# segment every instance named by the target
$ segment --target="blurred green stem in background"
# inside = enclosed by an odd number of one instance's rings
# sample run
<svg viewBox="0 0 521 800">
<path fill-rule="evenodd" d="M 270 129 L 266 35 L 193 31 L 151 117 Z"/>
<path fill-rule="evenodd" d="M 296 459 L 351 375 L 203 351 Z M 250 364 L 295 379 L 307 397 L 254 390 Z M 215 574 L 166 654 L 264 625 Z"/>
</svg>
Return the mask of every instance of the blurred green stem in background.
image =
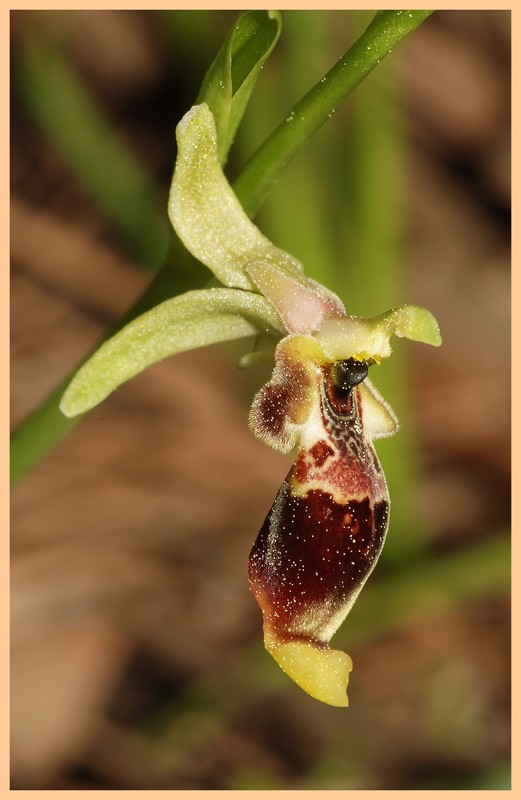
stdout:
<svg viewBox="0 0 521 800">
<path fill-rule="evenodd" d="M 257 211 L 268 192 L 298 151 L 321 126 L 330 119 L 346 98 L 381 61 L 391 52 L 394 47 L 421 24 L 433 12 L 429 11 L 378 11 L 367 29 L 346 53 L 294 107 L 249 161 L 234 185 L 235 191 L 247 213 L 252 215 Z"/>
<path fill-rule="evenodd" d="M 153 180 L 120 136 L 93 96 L 57 47 L 25 47 L 23 55 L 15 65 L 16 87 L 23 104 L 35 122 L 67 164 L 70 170 L 100 208 L 119 230 L 129 245 L 129 250 L 144 268 L 155 272 L 164 260 L 169 242 L 169 226 L 166 214 L 162 211 L 160 194 Z"/>
<path fill-rule="evenodd" d="M 398 43 L 421 24 L 431 12 L 427 11 L 378 11 L 369 27 L 332 69 L 310 90 L 253 156 L 237 180 L 236 188 L 247 212 L 253 215 L 281 173 L 307 140 L 327 121 L 343 101 Z M 23 96 L 29 110 L 58 148 L 63 148 L 70 164 L 75 165 L 79 180 L 91 182 L 87 185 L 97 192 L 108 191 L 101 205 L 125 231 L 131 232 L 135 225 L 151 224 L 153 230 L 163 230 L 163 222 L 158 223 L 154 213 L 155 201 L 151 200 L 149 205 L 140 216 L 138 208 L 117 203 L 118 192 L 113 193 L 108 185 L 111 179 L 110 160 L 117 159 L 114 133 L 109 137 L 110 144 L 101 146 L 101 162 L 92 151 L 90 135 L 106 129 L 99 109 L 93 108 L 89 127 L 91 105 L 77 78 L 46 59 L 34 63 L 30 54 L 27 59 L 39 92 L 31 92 L 23 81 L 24 67 L 17 66 L 15 78 L 22 69 Z M 57 412 L 58 391 L 56 389 L 14 432 L 11 444 L 11 481 L 16 481 L 35 465 L 75 424 Z M 175 279 L 179 249 L 174 246 L 174 255 L 161 270 L 173 274 L 158 277 L 153 288 L 154 298 L 158 295 L 158 287 L 165 290 L 161 300 L 186 289 L 186 271 L 178 288 Z M 81 98 L 74 106 L 82 124 L 64 108 L 54 106 L 57 80 L 66 83 L 73 94 Z M 131 318 L 146 307 L 146 297 L 125 318 Z M 149 182 L 144 178 L 142 197 L 150 195 Z M 157 233 L 158 252 L 164 248 L 163 234 Z M 132 161 L 121 155 L 124 164 L 133 171 Z M 201 274 L 198 270 L 192 288 L 198 287 Z M 134 170 L 138 183 L 142 180 L 140 169 Z M 52 115 L 46 112 L 47 106 L 56 109 Z M 121 154 L 127 151 L 121 142 Z M 89 157 L 88 164 L 84 161 L 86 152 Z M 66 96 L 59 100 L 67 104 Z"/>
<path fill-rule="evenodd" d="M 339 262 L 344 266 L 331 277 L 331 285 L 357 313 L 370 316 L 377 313 L 379 308 L 397 306 L 405 296 L 416 301 L 410 294 L 406 245 L 404 184 L 406 145 L 397 78 L 401 52 L 382 70 L 376 71 L 352 100 L 344 162 L 334 201 L 342 216 L 338 226 L 341 233 L 341 255 Z M 399 561 L 417 555 L 427 544 L 427 522 L 418 499 L 419 468 L 414 427 L 414 411 L 409 402 L 408 349 L 396 341 L 391 362 L 382 363 L 381 368 L 372 370 L 371 378 L 381 393 L 390 403 L 402 423 L 398 435 L 378 442 L 378 452 L 387 480 L 392 501 L 391 532 L 382 555 L 382 564 Z"/>
</svg>

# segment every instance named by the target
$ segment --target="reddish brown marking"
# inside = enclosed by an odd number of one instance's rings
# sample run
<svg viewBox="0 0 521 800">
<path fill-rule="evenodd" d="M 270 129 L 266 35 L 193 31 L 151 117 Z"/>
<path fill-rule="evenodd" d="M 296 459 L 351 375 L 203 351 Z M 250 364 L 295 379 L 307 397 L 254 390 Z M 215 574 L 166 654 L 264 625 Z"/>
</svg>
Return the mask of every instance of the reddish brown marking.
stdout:
<svg viewBox="0 0 521 800">
<path fill-rule="evenodd" d="M 320 468 L 325 462 L 329 457 L 334 455 L 334 450 L 324 440 L 320 440 L 308 451 L 314 460 L 316 466 Z"/>
<path fill-rule="evenodd" d="M 284 368 L 279 375 L 275 372 L 275 377 L 258 392 L 252 407 L 252 417 L 256 430 L 260 433 L 266 432 L 276 437 L 281 437 L 284 433 L 284 428 L 287 421 L 295 419 L 301 406 L 306 402 L 310 389 L 310 381 L 307 370 L 300 364 L 285 359 Z"/>
<path fill-rule="evenodd" d="M 307 478 L 308 478 L 309 468 L 306 451 L 301 450 L 298 454 L 297 459 L 292 469 L 295 477 L 298 482 L 302 484 L 305 483 Z"/>
<path fill-rule="evenodd" d="M 352 390 L 335 386 L 335 385 L 328 376 L 325 382 L 326 393 L 330 404 L 335 413 L 341 416 L 349 416 L 353 410 L 353 403 Z"/>
<path fill-rule="evenodd" d="M 343 606 L 366 578 L 381 550 L 387 528 L 388 504 L 383 498 L 373 505 L 368 496 L 361 501 L 350 500 L 344 504 L 337 503 L 329 493 L 317 489 L 309 491 L 304 498 L 292 494 L 289 484 L 285 480 L 250 554 L 250 580 L 252 589 L 264 613 L 266 628 L 280 639 L 307 638 L 316 641 L 324 641 L 323 633 L 336 610 Z M 313 608 L 313 619 L 306 613 Z"/>
<path fill-rule="evenodd" d="M 378 463 L 378 471 L 375 464 L 374 450 L 369 443 L 357 438 L 358 448 L 356 453 L 346 448 L 341 440 L 337 440 L 336 443 L 340 451 L 340 455 L 326 463 L 321 473 L 315 477 L 319 478 L 322 489 L 328 486 L 338 494 L 346 498 L 353 495 L 358 496 L 367 495 L 371 497 L 376 497 L 386 493 L 385 479 Z"/>
</svg>

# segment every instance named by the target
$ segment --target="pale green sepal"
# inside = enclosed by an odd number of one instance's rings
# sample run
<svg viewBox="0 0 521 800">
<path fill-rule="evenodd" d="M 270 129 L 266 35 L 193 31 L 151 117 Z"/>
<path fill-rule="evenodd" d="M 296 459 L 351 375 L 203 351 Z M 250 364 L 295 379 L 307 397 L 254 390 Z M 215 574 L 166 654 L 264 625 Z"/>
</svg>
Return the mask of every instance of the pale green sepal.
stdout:
<svg viewBox="0 0 521 800">
<path fill-rule="evenodd" d="M 271 243 L 251 221 L 244 211 L 220 167 L 217 152 L 217 139 L 214 118 L 208 106 L 204 103 L 192 107 L 177 126 L 178 153 L 168 205 L 170 219 L 177 234 L 187 249 L 213 272 L 223 285 L 250 290 L 256 288 L 244 269 L 251 261 L 265 261 L 290 274 L 303 274 L 300 262 Z"/>
<path fill-rule="evenodd" d="M 152 364 L 180 352 L 218 342 L 257 335 L 263 333 L 279 334 L 285 332 L 280 319 L 269 302 L 258 294 L 223 288 L 193 291 L 165 301 L 134 320 L 102 345 L 90 359 L 82 366 L 69 385 L 62 398 L 60 409 L 69 418 L 89 410 L 106 398 L 114 389 Z"/>
</svg>

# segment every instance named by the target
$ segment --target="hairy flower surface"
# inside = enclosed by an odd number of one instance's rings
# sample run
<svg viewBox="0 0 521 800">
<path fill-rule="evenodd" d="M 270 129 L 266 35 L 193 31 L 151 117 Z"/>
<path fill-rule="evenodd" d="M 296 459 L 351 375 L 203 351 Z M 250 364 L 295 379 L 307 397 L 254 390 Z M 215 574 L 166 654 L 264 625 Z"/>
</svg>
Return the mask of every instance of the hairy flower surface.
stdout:
<svg viewBox="0 0 521 800">
<path fill-rule="evenodd" d="M 434 345 L 441 343 L 438 325 L 430 312 L 413 304 L 399 307 L 373 318 L 348 316 L 338 296 L 306 276 L 299 261 L 270 243 L 246 215 L 219 165 L 217 135 L 213 115 L 203 102 L 189 110 L 177 127 L 178 154 L 169 201 L 169 218 L 186 248 L 211 270 L 222 286 L 192 292 L 168 300 L 136 319 L 100 347 L 75 376 L 62 399 L 61 409 L 69 417 L 92 408 L 123 382 L 154 362 L 181 351 L 227 339 L 255 336 L 259 344 L 267 339 L 276 342 L 273 377 L 255 396 L 248 419 L 252 431 L 262 441 L 284 454 L 296 449 L 296 460 L 279 490 L 251 552 L 249 563 L 250 587 L 263 613 L 265 646 L 286 673 L 311 696 L 334 706 L 348 705 L 346 690 L 352 664 L 348 654 L 330 648 L 329 641 L 348 613 L 381 552 L 389 521 L 389 497 L 385 478 L 372 443 L 374 439 L 394 433 L 399 425 L 393 412 L 368 379 L 369 368 L 391 355 L 390 338 L 394 335 Z M 260 346 L 241 360 L 245 366 L 266 355 Z"/>
</svg>

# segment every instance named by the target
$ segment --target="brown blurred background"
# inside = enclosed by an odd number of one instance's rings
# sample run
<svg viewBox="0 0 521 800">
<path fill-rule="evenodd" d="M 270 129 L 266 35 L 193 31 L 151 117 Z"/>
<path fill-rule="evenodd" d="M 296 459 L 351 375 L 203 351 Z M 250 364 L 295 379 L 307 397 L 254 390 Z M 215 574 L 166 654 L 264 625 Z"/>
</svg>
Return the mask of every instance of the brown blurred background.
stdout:
<svg viewBox="0 0 521 800">
<path fill-rule="evenodd" d="M 248 590 L 246 567 L 249 550 L 290 462 L 259 444 L 246 429 L 247 406 L 264 375 L 240 372 L 234 364 L 242 347 L 210 348 L 180 355 L 145 371 L 92 412 L 14 488 L 12 496 L 11 624 L 12 628 L 11 721 L 12 787 L 16 789 L 432 789 L 510 788 L 510 603 L 509 580 L 510 462 L 510 14 L 504 11 L 468 12 L 437 12 L 378 69 L 393 68 L 403 126 L 404 271 L 399 302 L 421 302 L 438 316 L 445 344 L 438 350 L 402 343 L 409 413 L 400 420 L 414 458 L 414 508 L 400 491 L 395 493 L 388 550 L 334 642 L 353 657 L 349 710 L 332 709 L 312 700 L 286 678 L 262 648 L 261 615 Z M 177 121 L 195 99 L 202 77 L 236 15 L 230 12 L 27 12 L 12 12 L 11 209 L 12 427 L 20 424 L 139 296 L 151 277 L 142 264 L 157 265 L 166 228 L 166 199 L 175 156 L 173 132 Z M 141 218 L 128 213 L 125 225 L 89 181 L 100 165 L 72 157 L 63 130 L 82 138 L 78 85 L 107 127 L 98 127 L 101 140 L 113 129 L 150 182 L 152 243 L 131 238 Z M 312 32 L 320 30 L 325 59 L 307 85 L 317 81 L 356 36 L 352 12 L 285 12 L 282 38 L 259 81 L 259 101 L 283 81 L 298 48 L 314 62 Z M 264 123 L 253 93 L 251 118 L 229 166 L 237 172 Z M 349 109 L 339 123 L 349 149 Z M 322 170 L 324 197 L 335 175 Z M 312 141 L 299 158 L 302 166 L 315 146 Z M 276 190 L 284 198 L 285 176 Z"/>
</svg>

